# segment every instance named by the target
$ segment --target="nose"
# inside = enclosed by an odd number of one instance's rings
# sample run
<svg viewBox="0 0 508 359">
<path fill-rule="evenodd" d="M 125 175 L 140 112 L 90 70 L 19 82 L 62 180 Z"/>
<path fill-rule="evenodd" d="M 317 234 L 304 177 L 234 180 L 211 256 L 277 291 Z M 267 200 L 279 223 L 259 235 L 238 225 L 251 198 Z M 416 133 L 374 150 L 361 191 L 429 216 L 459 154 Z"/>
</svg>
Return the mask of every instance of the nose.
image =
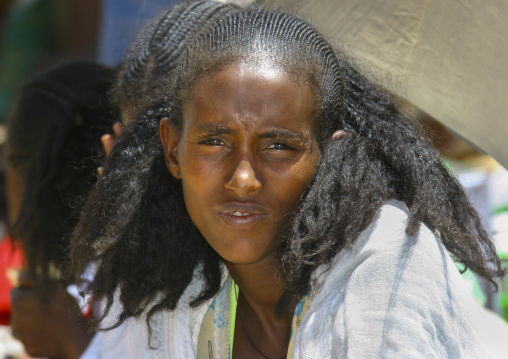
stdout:
<svg viewBox="0 0 508 359">
<path fill-rule="evenodd" d="M 230 178 L 226 180 L 225 187 L 227 189 L 233 190 L 239 197 L 245 197 L 249 194 L 261 188 L 261 184 L 260 180 L 256 177 L 256 172 L 250 162 L 249 160 L 243 159 L 239 161 L 239 162 Z"/>
</svg>

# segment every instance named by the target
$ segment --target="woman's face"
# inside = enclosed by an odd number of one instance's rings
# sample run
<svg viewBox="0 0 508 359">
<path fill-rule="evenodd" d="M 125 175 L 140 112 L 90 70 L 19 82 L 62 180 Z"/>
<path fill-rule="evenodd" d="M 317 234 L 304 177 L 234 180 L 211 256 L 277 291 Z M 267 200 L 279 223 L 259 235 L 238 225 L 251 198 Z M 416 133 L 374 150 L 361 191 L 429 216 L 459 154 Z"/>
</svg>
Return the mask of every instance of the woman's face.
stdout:
<svg viewBox="0 0 508 359">
<path fill-rule="evenodd" d="M 194 85 L 193 91 L 184 104 L 182 129 L 180 133 L 168 119 L 161 122 L 161 138 L 164 146 L 167 165 L 174 177 L 182 180 L 185 202 L 189 215 L 206 240 L 223 259 L 231 263 L 244 264 L 254 263 L 276 254 L 283 236 L 287 231 L 300 200 L 314 176 L 320 154 L 315 129 L 315 99 L 310 86 L 297 80 L 278 67 L 268 66 L 263 67 L 242 63 L 235 63 L 217 73 L 199 78 Z"/>
</svg>

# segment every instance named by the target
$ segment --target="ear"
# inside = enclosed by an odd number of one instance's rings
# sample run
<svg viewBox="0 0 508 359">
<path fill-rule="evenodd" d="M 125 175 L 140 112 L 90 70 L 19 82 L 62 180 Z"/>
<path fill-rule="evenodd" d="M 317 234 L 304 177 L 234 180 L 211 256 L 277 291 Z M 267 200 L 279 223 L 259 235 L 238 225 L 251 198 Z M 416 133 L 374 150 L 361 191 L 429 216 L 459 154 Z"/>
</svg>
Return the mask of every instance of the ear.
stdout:
<svg viewBox="0 0 508 359">
<path fill-rule="evenodd" d="M 165 160 L 166 166 L 174 178 L 181 179 L 181 175 L 178 154 L 179 130 L 173 121 L 172 121 L 167 118 L 163 118 L 160 123 L 160 137 L 164 150 Z"/>
<path fill-rule="evenodd" d="M 332 141 L 338 139 L 347 138 L 348 136 L 348 134 L 343 130 L 340 130 L 336 131 L 332 134 L 331 139 Z"/>
</svg>

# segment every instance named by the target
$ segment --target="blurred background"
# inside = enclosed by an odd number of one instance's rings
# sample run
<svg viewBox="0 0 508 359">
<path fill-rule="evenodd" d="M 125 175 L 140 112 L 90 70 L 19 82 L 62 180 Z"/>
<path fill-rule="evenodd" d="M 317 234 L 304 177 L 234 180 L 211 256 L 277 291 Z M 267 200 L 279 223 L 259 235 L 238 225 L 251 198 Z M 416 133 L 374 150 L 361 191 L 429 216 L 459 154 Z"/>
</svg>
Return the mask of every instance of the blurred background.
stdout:
<svg viewBox="0 0 508 359">
<path fill-rule="evenodd" d="M 500 256 L 508 260 L 508 82 L 508 1 L 492 0 L 487 3 L 474 0 L 443 1 L 439 0 L 263 0 L 255 2 L 267 7 L 289 7 L 312 23 L 333 41 L 358 59 L 358 66 L 369 72 L 389 90 L 400 97 L 400 106 L 412 120 L 421 124 L 441 154 L 443 160 L 460 179 L 494 239 Z M 68 60 L 87 59 L 114 66 L 120 62 L 133 38 L 147 19 L 177 1 L 173 0 L 0 0 L 0 152 L 6 139 L 5 120 L 13 99 L 22 84 L 43 70 Z M 471 284 L 471 289 L 479 301 L 508 321 L 508 279 L 503 283 L 498 293 L 467 271 L 466 276 Z M 0 239 L 5 232 L 5 198 L 3 189 L 0 196 Z M 0 162 L 0 187 L 5 188 L 3 156 Z M 0 332 L 0 349 L 4 340 Z M 238 4 L 249 0 L 237 0 Z"/>
</svg>

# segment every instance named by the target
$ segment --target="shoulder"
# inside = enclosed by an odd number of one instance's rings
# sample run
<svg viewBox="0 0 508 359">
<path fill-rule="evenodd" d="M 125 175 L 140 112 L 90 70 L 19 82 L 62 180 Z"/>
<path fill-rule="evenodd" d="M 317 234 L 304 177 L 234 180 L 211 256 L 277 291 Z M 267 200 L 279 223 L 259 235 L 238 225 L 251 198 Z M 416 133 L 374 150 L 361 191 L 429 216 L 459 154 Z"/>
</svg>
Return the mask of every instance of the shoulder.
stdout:
<svg viewBox="0 0 508 359">
<path fill-rule="evenodd" d="M 306 317 L 302 323 L 301 344 L 306 347 L 306 341 L 313 341 L 307 334 L 318 331 L 324 334 L 319 336 L 335 354 L 363 357 L 391 356 L 416 357 L 469 357 L 465 353 L 472 355 L 481 353 L 481 345 L 476 339 L 471 312 L 474 301 L 453 262 L 442 244 L 426 226 L 422 225 L 416 235 L 410 236 L 405 232 L 408 216 L 404 205 L 400 202 L 390 202 L 382 207 L 372 224 L 360 235 L 352 248 L 339 253 L 328 270 L 317 275 L 314 287 L 314 297 Z"/>
<path fill-rule="evenodd" d="M 425 225 L 421 225 L 415 236 L 409 236 L 406 232 L 408 217 L 405 206 L 402 202 L 391 201 L 379 210 L 374 220 L 360 235 L 351 248 L 343 249 L 333 261 L 329 269 L 317 269 L 315 278 L 316 299 L 335 288 L 347 289 L 352 287 L 361 286 L 370 287 L 376 283 L 389 281 L 394 285 L 399 285 L 402 278 L 413 280 L 426 280 L 431 275 L 439 274 L 438 278 L 434 277 L 428 284 L 436 284 L 436 281 L 447 282 L 449 276 L 460 278 L 459 274 L 444 247 L 432 232 Z"/>
<path fill-rule="evenodd" d="M 199 294 L 204 284 L 198 267 L 195 273 L 194 279 L 185 290 L 175 310 L 161 310 L 154 314 L 150 321 L 150 331 L 147 325 L 146 314 L 137 318 L 131 317 L 124 321 L 121 325 L 114 329 L 100 332 L 83 358 L 89 359 L 112 358 L 132 359 L 155 358 L 188 358 L 195 357 L 200 326 L 212 299 L 195 308 L 189 306 L 189 302 Z M 104 329 L 114 324 L 122 311 L 122 307 L 118 298 L 120 292 L 117 291 L 113 305 L 108 315 L 101 324 Z M 224 284 L 226 276 L 222 275 Z"/>
</svg>

